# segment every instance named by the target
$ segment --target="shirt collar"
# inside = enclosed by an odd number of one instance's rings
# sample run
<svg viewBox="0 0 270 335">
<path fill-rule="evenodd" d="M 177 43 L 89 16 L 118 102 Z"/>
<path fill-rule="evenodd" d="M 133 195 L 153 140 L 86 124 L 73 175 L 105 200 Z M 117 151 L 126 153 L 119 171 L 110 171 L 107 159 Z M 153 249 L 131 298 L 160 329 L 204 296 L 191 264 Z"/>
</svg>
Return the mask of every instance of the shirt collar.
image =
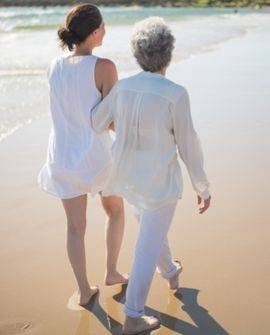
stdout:
<svg viewBox="0 0 270 335">
<path fill-rule="evenodd" d="M 150 77 L 165 78 L 165 76 L 160 73 L 153 72 L 149 71 L 144 71 L 143 69 L 140 73 L 140 75 L 141 75 L 145 76 Z"/>
</svg>

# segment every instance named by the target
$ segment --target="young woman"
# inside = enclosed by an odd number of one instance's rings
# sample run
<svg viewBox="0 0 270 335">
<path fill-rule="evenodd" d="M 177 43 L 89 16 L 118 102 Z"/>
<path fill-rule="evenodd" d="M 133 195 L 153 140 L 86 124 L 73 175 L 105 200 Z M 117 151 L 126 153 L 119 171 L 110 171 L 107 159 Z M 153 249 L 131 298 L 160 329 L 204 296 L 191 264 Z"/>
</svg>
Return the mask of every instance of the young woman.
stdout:
<svg viewBox="0 0 270 335">
<path fill-rule="evenodd" d="M 102 205 L 108 217 L 108 221 L 106 234 L 107 250 L 107 270 L 105 276 L 105 284 L 110 285 L 128 282 L 127 274 L 121 275 L 117 270 L 117 261 L 122 241 L 124 226 L 124 210 L 122 198 L 115 196 L 103 197 L 101 192 L 106 184 L 112 166 L 111 147 L 112 142 L 108 130 L 98 134 L 90 127 L 90 109 L 105 96 L 106 96 L 118 78 L 116 68 L 112 61 L 100 58 L 92 54 L 94 48 L 102 45 L 105 29 L 103 20 L 99 9 L 91 4 L 80 4 L 73 8 L 68 15 L 64 26 L 57 31 L 63 48 L 68 48 L 70 52 L 63 54 L 52 61 L 48 70 L 48 76 L 50 96 L 50 106 L 53 124 L 48 146 L 47 160 L 40 172 L 38 178 L 39 184 L 43 190 L 61 199 L 64 207 L 67 219 L 67 251 L 78 285 L 79 304 L 84 305 L 88 303 L 92 296 L 98 292 L 98 286 L 90 286 L 87 277 L 84 238 L 86 226 L 87 193 L 95 194 L 100 193 Z"/>
<path fill-rule="evenodd" d="M 190 110 L 189 96 L 185 88 L 165 78 L 166 70 L 170 63 L 174 46 L 174 37 L 162 18 L 155 17 L 144 20 L 136 25 L 132 41 L 133 53 L 142 71 L 135 75 L 118 81 L 105 99 L 94 107 L 91 114 L 93 128 L 98 132 L 103 132 L 113 121 L 117 138 L 113 146 L 113 165 L 110 179 L 103 194 L 110 195 L 115 194 L 124 197 L 137 207 L 140 224 L 140 229 L 135 250 L 135 255 L 126 295 L 125 310 L 126 318 L 123 330 L 125 334 L 136 334 L 142 331 L 154 329 L 159 326 L 159 320 L 153 317 L 145 317 L 144 308 L 154 273 L 156 268 L 169 282 L 171 288 L 177 288 L 178 284 L 179 268 L 179 263 L 173 261 L 167 239 L 167 234 L 172 221 L 177 201 L 182 197 L 183 183 L 181 170 L 177 155 L 177 151 L 185 164 L 197 195 L 198 205 L 203 201 L 203 205 L 200 209 L 200 214 L 207 210 L 210 204 L 209 184 L 203 166 L 203 154 L 199 138 L 194 128 Z"/>
</svg>

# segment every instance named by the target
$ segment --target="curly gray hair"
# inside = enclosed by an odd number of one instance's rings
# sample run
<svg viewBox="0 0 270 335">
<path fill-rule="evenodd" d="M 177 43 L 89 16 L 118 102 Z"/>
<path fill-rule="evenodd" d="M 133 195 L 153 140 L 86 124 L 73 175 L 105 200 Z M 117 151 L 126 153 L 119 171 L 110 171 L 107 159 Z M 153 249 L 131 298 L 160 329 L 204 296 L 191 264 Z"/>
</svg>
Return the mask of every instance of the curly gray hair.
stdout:
<svg viewBox="0 0 270 335">
<path fill-rule="evenodd" d="M 174 46 L 175 39 L 171 32 L 170 28 L 168 27 L 163 18 L 155 16 L 143 20 L 136 23 L 133 30 L 133 34 L 131 40 L 131 45 L 133 53 L 138 63 L 144 71 L 156 72 L 169 65 L 172 57 L 172 53 Z"/>
</svg>

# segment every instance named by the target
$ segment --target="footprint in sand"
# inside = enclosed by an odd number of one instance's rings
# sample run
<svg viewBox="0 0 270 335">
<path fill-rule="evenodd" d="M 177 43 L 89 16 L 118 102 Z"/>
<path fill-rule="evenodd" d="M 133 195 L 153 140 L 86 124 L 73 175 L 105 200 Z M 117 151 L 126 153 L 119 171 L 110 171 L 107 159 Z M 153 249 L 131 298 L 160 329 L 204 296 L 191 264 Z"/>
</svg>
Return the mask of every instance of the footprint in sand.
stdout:
<svg viewBox="0 0 270 335">
<path fill-rule="evenodd" d="M 11 319 L 9 320 L 1 321 L 0 324 L 0 335 L 16 335 L 33 334 L 37 334 L 37 327 L 31 321 L 27 321 L 23 319 Z"/>
<path fill-rule="evenodd" d="M 79 295 L 77 291 L 75 291 L 69 299 L 66 307 L 71 310 L 76 311 L 81 311 L 86 309 L 81 306 L 80 306 L 78 302 L 79 302 Z M 1 332 L 0 334 L 1 335 Z"/>
</svg>

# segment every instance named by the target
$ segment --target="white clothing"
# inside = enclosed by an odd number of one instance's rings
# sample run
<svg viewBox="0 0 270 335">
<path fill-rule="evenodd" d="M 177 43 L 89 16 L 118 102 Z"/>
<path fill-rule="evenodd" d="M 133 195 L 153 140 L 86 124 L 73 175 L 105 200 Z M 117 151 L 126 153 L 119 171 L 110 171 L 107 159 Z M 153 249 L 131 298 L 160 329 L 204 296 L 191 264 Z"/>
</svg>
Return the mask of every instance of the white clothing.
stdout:
<svg viewBox="0 0 270 335">
<path fill-rule="evenodd" d="M 69 54 L 63 54 L 52 61 L 47 73 L 49 86 L 50 100 L 50 110 L 53 123 L 49 139 L 47 154 L 47 160 L 40 172 L 38 178 L 38 183 L 43 190 L 62 199 L 72 198 L 89 192 L 93 195 L 104 189 L 110 173 L 112 164 L 112 156 L 111 152 L 112 140 L 107 130 L 98 134 L 92 129 L 90 121 L 90 114 L 91 108 L 101 100 L 102 96 L 96 87 L 94 74 L 96 61 L 98 57 L 94 55 L 78 56 L 72 56 Z"/>
<path fill-rule="evenodd" d="M 161 250 L 156 269 L 159 274 L 165 279 L 168 279 L 174 276 L 179 269 L 181 268 L 181 264 L 178 263 L 180 262 L 173 261 L 173 260 L 167 236 L 166 236 L 162 245 Z M 138 222 L 140 223 L 140 219 L 143 212 L 144 211 L 135 207 L 134 208 L 134 214 Z"/>
<path fill-rule="evenodd" d="M 143 71 L 135 75 L 118 81 L 104 99 L 92 109 L 91 117 L 92 127 L 98 132 L 103 132 L 113 120 L 115 128 L 116 139 L 113 145 L 113 164 L 111 174 L 106 188 L 103 192 L 104 196 L 116 194 L 125 198 L 137 207 L 145 209 L 154 209 L 175 201 L 182 197 L 183 187 L 183 181 L 181 169 L 177 156 L 177 149 L 187 168 L 194 189 L 203 199 L 207 199 L 209 195 L 209 184 L 203 166 L 203 155 L 200 140 L 194 128 L 190 110 L 189 96 L 185 88 L 169 80 L 161 74 Z"/>
<path fill-rule="evenodd" d="M 126 300 L 124 308 L 124 311 L 127 316 L 138 318 L 144 315 L 144 308 L 153 277 L 157 266 L 165 278 L 170 278 L 175 275 L 179 268 L 179 264 L 175 264 L 171 258 L 167 243 L 167 234 L 172 221 L 176 206 L 176 202 L 174 202 L 157 209 L 142 210 L 140 213 L 140 226 L 139 235 L 136 244 L 135 251 L 135 255 L 126 294 Z"/>
</svg>

